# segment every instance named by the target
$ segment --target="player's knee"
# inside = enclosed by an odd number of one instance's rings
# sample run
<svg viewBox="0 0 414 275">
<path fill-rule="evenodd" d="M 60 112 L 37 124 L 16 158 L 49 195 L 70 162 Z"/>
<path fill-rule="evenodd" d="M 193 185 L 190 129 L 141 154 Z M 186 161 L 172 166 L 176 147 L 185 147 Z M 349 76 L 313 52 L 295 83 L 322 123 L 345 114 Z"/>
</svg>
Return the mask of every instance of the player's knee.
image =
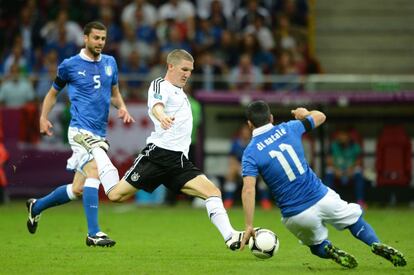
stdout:
<svg viewBox="0 0 414 275">
<path fill-rule="evenodd" d="M 85 173 L 88 178 L 99 178 L 99 175 L 96 163 L 95 161 L 90 161 L 85 165 L 83 169 Z"/>
<path fill-rule="evenodd" d="M 207 194 L 208 197 L 213 196 L 221 197 L 221 193 L 220 189 L 213 184 L 212 185 L 210 189 L 209 187 L 209 191 L 208 193 L 210 194 Z"/>
<path fill-rule="evenodd" d="M 123 198 L 122 195 L 115 191 L 111 191 L 108 195 L 109 200 L 113 202 L 117 202 L 116 203 L 124 201 L 121 199 Z"/>
<path fill-rule="evenodd" d="M 120 193 L 115 190 L 116 191 L 111 191 L 108 195 L 108 197 L 111 202 L 120 203 L 125 201 L 129 199 L 132 196 L 129 194 L 124 194 Z"/>
<path fill-rule="evenodd" d="M 77 197 L 81 197 L 83 192 L 83 187 L 81 186 L 77 186 L 73 185 L 72 187 L 72 191 L 75 196 Z"/>
</svg>

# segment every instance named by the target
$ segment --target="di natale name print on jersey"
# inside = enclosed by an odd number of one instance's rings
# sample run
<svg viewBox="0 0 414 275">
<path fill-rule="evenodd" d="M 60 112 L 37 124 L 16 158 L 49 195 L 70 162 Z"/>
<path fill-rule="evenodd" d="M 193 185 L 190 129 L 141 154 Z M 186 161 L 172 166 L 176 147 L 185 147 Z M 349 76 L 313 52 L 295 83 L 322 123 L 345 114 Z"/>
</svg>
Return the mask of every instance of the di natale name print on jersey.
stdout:
<svg viewBox="0 0 414 275">
<path fill-rule="evenodd" d="M 257 142 L 256 145 L 258 150 L 261 151 L 268 145 L 272 144 L 273 142 L 277 140 L 281 137 L 286 134 L 286 130 L 283 128 L 279 129 L 276 129 L 274 134 L 271 134 L 268 138 L 263 141 Z"/>
</svg>

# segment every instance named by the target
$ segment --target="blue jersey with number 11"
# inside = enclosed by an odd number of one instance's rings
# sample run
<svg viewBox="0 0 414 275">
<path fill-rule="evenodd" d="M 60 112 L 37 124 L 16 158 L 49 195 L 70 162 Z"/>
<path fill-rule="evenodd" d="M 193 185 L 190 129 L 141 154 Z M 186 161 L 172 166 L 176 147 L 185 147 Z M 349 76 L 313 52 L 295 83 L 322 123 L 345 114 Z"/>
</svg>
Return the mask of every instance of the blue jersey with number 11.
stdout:
<svg viewBox="0 0 414 275">
<path fill-rule="evenodd" d="M 302 136 L 305 131 L 304 122 L 297 120 L 291 120 L 291 121 L 274 126 L 270 124 L 265 125 L 254 130 L 252 139 L 244 152 L 242 162 L 242 171 L 243 177 L 248 176 L 256 177 L 260 174 L 268 186 L 272 193 L 278 206 L 281 210 L 283 217 L 289 217 L 298 214 L 309 208 L 327 194 L 328 189 L 321 181 L 309 166 L 306 160 L 302 143 Z M 314 125 L 311 117 L 306 118 L 313 124 Z"/>
<path fill-rule="evenodd" d="M 97 135 L 105 137 L 107 128 L 110 103 L 112 92 L 112 86 L 118 85 L 118 71 L 116 61 L 112 56 L 101 54 L 99 61 L 91 61 L 81 50 L 81 53 L 65 60 L 58 66 L 57 79 L 52 86 L 59 91 L 66 85 L 68 85 L 68 93 L 71 104 L 70 113 L 71 111 L 71 119 L 70 126 L 88 130 Z"/>
</svg>

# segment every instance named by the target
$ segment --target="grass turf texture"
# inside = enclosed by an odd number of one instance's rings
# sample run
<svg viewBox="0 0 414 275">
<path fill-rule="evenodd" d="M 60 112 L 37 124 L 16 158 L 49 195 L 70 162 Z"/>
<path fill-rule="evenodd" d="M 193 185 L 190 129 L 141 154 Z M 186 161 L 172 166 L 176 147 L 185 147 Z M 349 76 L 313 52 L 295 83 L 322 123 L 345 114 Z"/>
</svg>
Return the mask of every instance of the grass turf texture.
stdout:
<svg viewBox="0 0 414 275">
<path fill-rule="evenodd" d="M 85 246 L 86 224 L 81 203 L 75 202 L 47 210 L 42 214 L 37 233 L 33 235 L 29 234 L 26 228 L 27 213 L 24 200 L 0 206 L 0 234 L 1 238 L 0 259 L 0 274 L 186 274 L 334 274 L 414 274 L 414 247 L 413 234 L 414 222 L 412 209 L 399 208 L 395 209 L 368 209 L 365 218 L 375 229 L 382 241 L 399 249 L 405 254 L 408 263 L 406 267 L 395 268 L 391 263 L 371 253 L 368 247 L 352 237 L 348 230 L 340 232 L 330 227 L 330 238 L 334 244 L 352 254 L 358 259 L 359 265 L 356 269 L 348 270 L 341 267 L 332 261 L 318 258 L 310 253 L 308 248 L 300 244 L 281 224 L 278 210 L 264 212 L 259 207 L 256 211 L 255 225 L 273 230 L 280 238 L 280 250 L 274 257 L 268 260 L 261 260 L 253 256 L 250 251 L 234 252 L 226 248 L 220 234 L 210 222 L 204 209 L 194 209 L 185 204 L 174 207 L 139 208 L 131 204 L 100 203 L 100 217 L 101 229 L 118 242 L 114 248 L 89 247 Z M 237 229 L 243 229 L 243 213 L 241 207 L 228 211 L 233 225 Z"/>
</svg>

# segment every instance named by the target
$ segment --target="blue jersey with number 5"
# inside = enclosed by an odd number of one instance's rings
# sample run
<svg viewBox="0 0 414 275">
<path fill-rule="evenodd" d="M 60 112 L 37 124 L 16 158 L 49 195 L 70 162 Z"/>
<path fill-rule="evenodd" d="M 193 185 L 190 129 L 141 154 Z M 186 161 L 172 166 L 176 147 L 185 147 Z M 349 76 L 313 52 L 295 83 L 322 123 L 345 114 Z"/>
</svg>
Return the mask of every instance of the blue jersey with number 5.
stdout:
<svg viewBox="0 0 414 275">
<path fill-rule="evenodd" d="M 58 66 L 57 79 L 52 86 L 59 91 L 66 85 L 68 85 L 68 95 L 71 102 L 70 113 L 71 111 L 71 119 L 70 126 L 88 130 L 97 135 L 105 137 L 107 128 L 110 103 L 112 92 L 112 86 L 118 85 L 118 71 L 115 59 L 111 56 L 102 54 L 98 61 L 88 60 L 81 51 L 81 53 L 65 60 Z"/>
<path fill-rule="evenodd" d="M 304 124 L 298 120 L 291 120 L 291 121 L 274 126 L 270 124 L 265 125 L 254 130 L 252 139 L 244 152 L 242 162 L 242 171 L 243 177 L 248 176 L 256 177 L 260 174 L 270 189 L 281 212 L 284 217 L 290 217 L 302 212 L 313 205 L 323 197 L 324 197 L 328 190 L 327 188 L 309 166 L 306 160 L 302 143 L 302 136 L 305 131 Z M 310 123 L 314 126 L 312 118 L 309 117 Z"/>
</svg>

